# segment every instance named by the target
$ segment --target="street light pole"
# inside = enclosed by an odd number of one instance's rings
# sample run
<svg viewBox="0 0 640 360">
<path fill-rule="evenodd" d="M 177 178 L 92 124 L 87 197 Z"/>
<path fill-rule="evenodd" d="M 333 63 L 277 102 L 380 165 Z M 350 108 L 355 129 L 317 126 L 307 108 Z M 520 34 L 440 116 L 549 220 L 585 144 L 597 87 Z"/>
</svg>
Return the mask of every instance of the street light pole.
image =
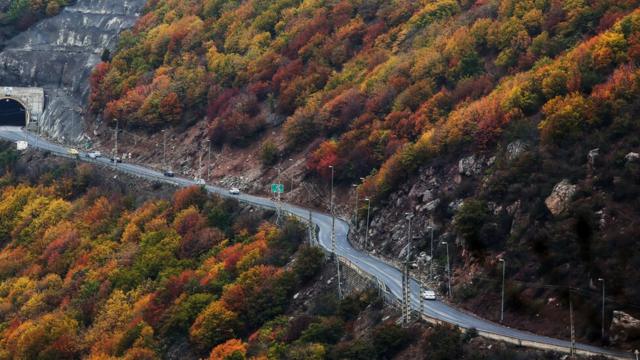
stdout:
<svg viewBox="0 0 640 360">
<path fill-rule="evenodd" d="M 354 187 L 355 195 L 355 203 L 354 212 L 354 216 L 353 220 L 354 226 L 357 226 L 357 221 L 358 203 L 358 191 L 357 186 L 356 184 L 352 184 L 353 189 Z"/>
<path fill-rule="evenodd" d="M 211 159 L 211 141 L 210 139 L 206 139 L 206 141 L 208 144 L 207 164 L 207 180 L 210 181 Z"/>
<path fill-rule="evenodd" d="M 403 308 L 402 309 L 402 313 L 403 325 L 407 325 L 409 321 L 410 305 L 410 270 L 411 242 L 411 226 L 412 214 L 408 212 L 404 214 L 408 216 L 408 224 L 407 245 L 406 258 L 404 264 L 403 274 L 402 289 L 403 296 L 402 301 Z"/>
<path fill-rule="evenodd" d="M 335 259 L 337 272 L 338 290 L 338 299 L 342 299 L 341 281 L 339 260 L 337 255 L 336 248 L 335 220 L 334 203 L 334 166 L 330 164 L 329 168 L 331 169 L 331 180 L 330 203 L 330 209 L 332 220 L 331 238 L 332 248 L 332 253 Z"/>
<path fill-rule="evenodd" d="M 289 177 L 290 181 L 290 193 L 292 193 L 294 189 L 294 181 L 293 176 L 290 175 Z M 291 158 L 289 158 L 289 160 L 292 164 L 293 167 L 293 161 L 295 161 Z"/>
<path fill-rule="evenodd" d="M 506 262 L 504 258 L 500 258 L 499 260 L 502 264 L 502 282 L 501 303 L 501 309 L 500 322 L 502 323 L 504 319 L 504 313 L 505 293 L 505 274 Z"/>
<path fill-rule="evenodd" d="M 602 321 L 601 328 L 601 335 L 603 340 L 605 337 L 605 279 L 603 278 L 599 278 L 598 281 L 603 283 L 602 284 L 602 316 L 601 323 Z"/>
<path fill-rule="evenodd" d="M 163 136 L 163 165 L 164 171 L 169 170 L 167 169 L 166 156 L 166 129 L 164 130 L 162 130 Z"/>
<path fill-rule="evenodd" d="M 433 225 L 431 225 L 428 227 L 430 230 L 431 239 L 430 244 L 430 251 L 431 261 L 433 261 L 433 256 L 434 256 L 433 252 L 434 248 L 433 246 L 434 234 L 434 230 Z"/>
<path fill-rule="evenodd" d="M 447 266 L 448 288 L 448 295 L 450 298 L 452 294 L 451 289 L 451 270 L 450 266 L 449 249 L 448 242 L 444 241 L 443 240 L 442 245 L 446 245 Z"/>
<path fill-rule="evenodd" d="M 365 248 L 369 245 L 368 238 L 369 229 L 370 213 L 370 200 L 369 198 L 365 198 L 365 200 L 367 203 L 367 218 L 366 222 L 365 239 Z"/>
<path fill-rule="evenodd" d="M 114 119 L 116 120 L 115 136 L 114 155 L 113 161 L 114 163 L 114 168 L 117 168 L 118 160 L 117 162 L 118 154 L 118 135 L 119 121 L 118 119 Z"/>
</svg>

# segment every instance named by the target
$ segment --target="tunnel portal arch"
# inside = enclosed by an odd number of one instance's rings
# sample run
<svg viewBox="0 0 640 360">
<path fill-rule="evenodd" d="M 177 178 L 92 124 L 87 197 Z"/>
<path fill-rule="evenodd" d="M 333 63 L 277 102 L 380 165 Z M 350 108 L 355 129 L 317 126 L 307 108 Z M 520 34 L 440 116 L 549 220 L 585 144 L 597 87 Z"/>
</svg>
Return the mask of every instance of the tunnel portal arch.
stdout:
<svg viewBox="0 0 640 360">
<path fill-rule="evenodd" d="M 30 116 L 26 106 L 23 102 L 18 99 L 10 97 L 0 97 L 0 126 L 27 126 L 29 123 L 29 118 Z"/>
<path fill-rule="evenodd" d="M 0 88 L 0 126 L 23 126 L 28 127 L 30 124 L 38 122 L 44 110 L 44 92 L 43 88 L 27 87 L 9 87 L 5 86 Z"/>
</svg>

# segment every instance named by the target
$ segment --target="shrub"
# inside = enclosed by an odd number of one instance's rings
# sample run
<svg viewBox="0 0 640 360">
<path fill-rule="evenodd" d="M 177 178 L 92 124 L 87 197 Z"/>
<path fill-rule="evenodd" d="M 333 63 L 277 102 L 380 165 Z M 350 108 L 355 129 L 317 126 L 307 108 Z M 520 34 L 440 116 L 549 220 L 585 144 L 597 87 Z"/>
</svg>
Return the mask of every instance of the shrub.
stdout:
<svg viewBox="0 0 640 360">
<path fill-rule="evenodd" d="M 275 164 L 280 156 L 278 148 L 272 141 L 268 140 L 262 144 L 260 151 L 260 159 L 263 166 L 270 166 Z"/>
<path fill-rule="evenodd" d="M 314 342 L 332 344 L 337 343 L 343 335 L 345 326 L 343 321 L 336 317 L 323 318 L 319 323 L 313 323 L 304 331 L 300 337 L 300 340 L 304 342 Z"/>
<path fill-rule="evenodd" d="M 324 263 L 324 253 L 318 247 L 304 246 L 301 249 L 297 257 L 294 267 L 294 271 L 301 282 L 306 283 L 315 277 L 321 270 Z"/>
<path fill-rule="evenodd" d="M 411 341 L 411 335 L 408 329 L 403 328 L 395 324 L 383 324 L 376 327 L 373 331 L 373 342 L 378 356 L 382 358 L 393 358 L 394 355 L 406 347 Z"/>
<path fill-rule="evenodd" d="M 237 319 L 237 314 L 225 308 L 222 302 L 218 301 L 214 301 L 205 308 L 198 316 L 190 329 L 190 336 L 192 341 L 201 349 L 207 349 L 221 343 L 233 338 L 239 326 Z"/>
<path fill-rule="evenodd" d="M 463 351 L 462 340 L 460 332 L 453 328 L 439 324 L 435 329 L 434 333 L 428 338 L 425 344 L 425 353 L 430 360 L 445 360 L 462 358 Z"/>
<path fill-rule="evenodd" d="M 454 222 L 456 231 L 463 237 L 470 250 L 475 251 L 479 251 L 484 249 L 486 245 L 482 241 L 481 234 L 481 230 L 490 217 L 489 211 L 485 202 L 477 200 L 466 200 L 456 215 Z"/>
</svg>

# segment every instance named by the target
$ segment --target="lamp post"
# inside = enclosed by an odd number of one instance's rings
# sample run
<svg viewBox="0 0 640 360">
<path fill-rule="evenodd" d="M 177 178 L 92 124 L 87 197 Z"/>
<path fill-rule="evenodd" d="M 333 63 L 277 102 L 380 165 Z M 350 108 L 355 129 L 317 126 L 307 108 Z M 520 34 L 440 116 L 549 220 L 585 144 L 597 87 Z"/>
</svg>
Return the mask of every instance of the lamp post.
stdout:
<svg viewBox="0 0 640 360">
<path fill-rule="evenodd" d="M 207 144 L 208 144 L 207 163 L 207 180 L 210 181 L 211 159 L 211 141 L 210 139 L 206 139 Z"/>
<path fill-rule="evenodd" d="M 501 310 L 500 321 L 502 324 L 504 317 L 504 313 L 505 293 L 505 274 L 506 262 L 504 258 L 500 258 L 499 260 L 502 264 L 502 281 L 501 302 Z"/>
<path fill-rule="evenodd" d="M 290 193 L 292 193 L 294 189 L 294 181 L 293 176 L 291 176 L 289 177 L 290 181 Z M 292 164 L 293 167 L 293 163 L 295 161 L 291 158 L 289 158 L 289 160 Z"/>
<path fill-rule="evenodd" d="M 406 259 L 404 264 L 403 275 L 402 287 L 403 299 L 403 324 L 405 325 L 409 322 L 410 304 L 410 270 L 411 242 L 411 226 L 412 214 L 408 212 L 404 213 L 407 217 L 408 223 L 407 244 Z"/>
<path fill-rule="evenodd" d="M 332 244 L 332 252 L 335 259 L 337 272 L 338 292 L 338 299 L 342 299 L 341 283 L 340 266 L 338 257 L 336 251 L 336 242 L 335 223 L 334 200 L 334 166 L 330 164 L 329 168 L 331 169 L 331 182 L 330 205 L 330 209 L 332 220 L 331 240 Z"/>
<path fill-rule="evenodd" d="M 166 129 L 164 129 L 163 131 L 162 129 L 163 137 L 163 165 L 164 171 L 168 170 L 166 160 Z"/>
<path fill-rule="evenodd" d="M 118 119 L 114 119 L 116 120 L 115 136 L 114 155 L 113 161 L 114 163 L 114 167 L 117 168 L 117 166 L 118 160 L 117 162 L 118 154 L 118 135 L 119 121 Z"/>
<path fill-rule="evenodd" d="M 357 184 L 352 184 L 352 186 L 355 192 L 355 200 L 354 213 L 353 222 L 354 226 L 357 226 L 357 222 L 358 202 L 358 193 Z"/>
<path fill-rule="evenodd" d="M 370 200 L 369 198 L 365 198 L 365 200 L 367 203 L 367 216 L 365 234 L 365 249 L 369 244 L 368 239 L 370 215 Z"/>
<path fill-rule="evenodd" d="M 446 245 L 447 266 L 448 288 L 448 296 L 451 297 L 451 271 L 450 266 L 449 249 L 448 242 L 444 241 L 442 241 L 442 245 Z"/>
<path fill-rule="evenodd" d="M 406 217 L 407 215 L 408 221 L 408 227 L 407 246 L 407 256 L 406 258 L 407 264 L 410 260 L 411 242 L 412 238 L 411 229 L 413 214 L 409 212 L 405 212 Z"/>
<path fill-rule="evenodd" d="M 433 252 L 433 247 L 434 233 L 434 229 L 432 225 L 430 225 L 426 228 L 430 231 L 430 239 L 431 237 L 430 246 L 430 256 L 432 260 L 434 255 Z"/>
<path fill-rule="evenodd" d="M 603 278 L 598 278 L 598 281 L 602 283 L 602 316 L 601 323 L 602 321 L 601 328 L 601 335 L 603 340 L 605 337 L 605 279 Z"/>
</svg>

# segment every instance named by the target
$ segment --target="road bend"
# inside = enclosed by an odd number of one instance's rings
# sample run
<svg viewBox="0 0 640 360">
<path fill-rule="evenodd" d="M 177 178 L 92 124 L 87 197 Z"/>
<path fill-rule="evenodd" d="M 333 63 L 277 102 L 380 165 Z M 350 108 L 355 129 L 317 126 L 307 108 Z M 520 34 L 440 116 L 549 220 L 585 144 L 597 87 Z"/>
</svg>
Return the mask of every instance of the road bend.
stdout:
<svg viewBox="0 0 640 360">
<path fill-rule="evenodd" d="M 540 344 L 553 350 L 568 352 L 571 347 L 570 341 L 537 335 L 529 332 L 510 328 L 467 313 L 438 300 L 423 302 L 424 316 L 455 325 L 465 329 L 476 328 L 480 333 L 522 341 L 523 345 Z M 344 220 L 336 219 L 336 253 L 349 261 L 364 272 L 375 278 L 387 287 L 388 291 L 398 299 L 402 299 L 402 273 L 398 268 L 353 247 L 348 240 L 349 224 Z M 79 151 L 79 160 L 111 167 L 123 173 L 150 180 L 159 181 L 182 187 L 196 185 L 194 180 L 178 177 L 169 178 L 164 176 L 162 172 L 143 166 L 124 162 L 116 164 L 103 157 L 91 160 L 86 152 Z M 48 141 L 18 127 L 0 126 L 0 138 L 11 141 L 27 141 L 30 146 L 64 157 L 71 157 L 68 147 Z M 307 220 L 311 211 L 312 220 L 319 228 L 318 238 L 321 246 L 331 252 L 331 215 L 291 204 L 282 203 L 282 209 Z M 205 185 L 206 190 L 224 197 L 232 197 L 246 203 L 265 208 L 276 209 L 276 204 L 272 199 L 242 193 L 238 195 L 229 194 L 228 189 L 210 185 Z M 578 343 L 574 346 L 578 352 L 603 355 L 608 357 L 622 359 L 633 359 L 633 354 L 586 344 Z M 411 305 L 414 310 L 419 311 L 419 286 L 415 279 L 411 279 Z"/>
</svg>

